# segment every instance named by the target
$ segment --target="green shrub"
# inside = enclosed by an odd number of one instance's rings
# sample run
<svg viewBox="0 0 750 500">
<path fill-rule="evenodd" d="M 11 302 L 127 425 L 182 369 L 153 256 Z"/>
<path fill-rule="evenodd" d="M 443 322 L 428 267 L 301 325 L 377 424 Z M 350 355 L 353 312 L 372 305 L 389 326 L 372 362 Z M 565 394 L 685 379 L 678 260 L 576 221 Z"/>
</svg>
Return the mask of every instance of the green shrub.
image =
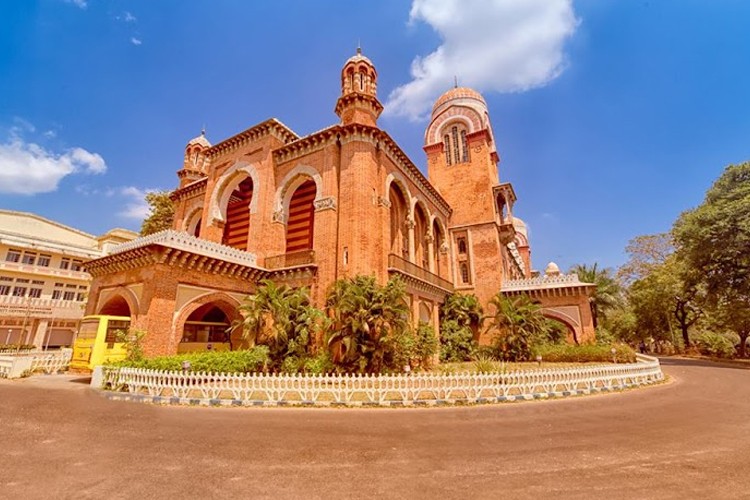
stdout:
<svg viewBox="0 0 750 500">
<path fill-rule="evenodd" d="M 440 338 L 441 345 L 440 358 L 441 362 L 461 362 L 470 360 L 477 347 L 476 343 L 473 338 L 473 333 L 470 327 L 466 326 L 461 326 L 457 320 L 448 320 L 441 323 Z"/>
<path fill-rule="evenodd" d="M 413 359 L 417 360 L 421 366 L 426 367 L 431 366 L 433 357 L 437 352 L 438 348 L 438 340 L 433 327 L 426 323 L 420 322 L 416 331 L 413 355 Z"/>
<path fill-rule="evenodd" d="M 182 362 L 186 360 L 190 362 L 190 370 L 194 372 L 233 373 L 248 373 L 262 371 L 267 366 L 269 359 L 267 346 L 257 346 L 247 350 L 229 351 L 214 351 L 191 353 L 134 360 L 125 360 L 115 363 L 114 366 L 140 368 L 153 370 L 172 371 L 182 371 Z"/>
<path fill-rule="evenodd" d="M 735 353 L 734 343 L 728 338 L 722 334 L 711 332 L 704 332 L 695 339 L 696 346 L 701 354 L 711 356 L 722 358 L 730 358 L 734 357 Z"/>
<path fill-rule="evenodd" d="M 635 362 L 635 352 L 628 346 L 624 344 L 612 344 L 608 345 L 588 344 L 583 345 L 561 344 L 542 344 L 534 347 L 533 352 L 534 357 L 541 355 L 543 361 L 550 362 L 568 362 L 572 363 L 591 362 L 612 362 L 613 358 L 611 350 L 614 347 L 616 351 L 614 357 L 618 363 Z"/>
<path fill-rule="evenodd" d="M 497 365 L 492 357 L 484 356 L 478 356 L 474 362 L 474 367 L 477 373 L 489 373 L 497 371 Z"/>
<path fill-rule="evenodd" d="M 335 366 L 327 349 L 320 349 L 317 354 L 313 357 L 305 360 L 303 368 L 306 373 L 313 374 L 322 374 L 333 373 L 335 370 Z"/>
</svg>

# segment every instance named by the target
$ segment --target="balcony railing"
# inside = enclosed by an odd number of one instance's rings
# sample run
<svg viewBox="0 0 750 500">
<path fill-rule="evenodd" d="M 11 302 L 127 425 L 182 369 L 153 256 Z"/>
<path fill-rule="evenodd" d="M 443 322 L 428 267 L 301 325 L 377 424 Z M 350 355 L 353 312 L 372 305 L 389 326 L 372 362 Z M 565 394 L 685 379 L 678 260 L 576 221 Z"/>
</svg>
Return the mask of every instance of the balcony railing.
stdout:
<svg viewBox="0 0 750 500">
<path fill-rule="evenodd" d="M 277 269 L 307 265 L 315 263 L 315 252 L 312 250 L 300 250 L 302 251 L 291 252 L 266 258 L 264 262 L 266 269 Z"/>
<path fill-rule="evenodd" d="M 9 296 L 0 296 L 0 315 L 4 316 L 25 317 L 52 317 L 60 319 L 76 319 L 83 316 L 84 308 L 85 303 L 80 301 L 71 301 L 42 298 L 36 298 Z"/>
<path fill-rule="evenodd" d="M 413 277 L 450 292 L 454 291 L 454 286 L 450 281 L 446 280 L 435 274 L 395 254 L 389 254 L 389 260 L 388 262 L 389 268 Z"/>
<path fill-rule="evenodd" d="M 52 267 L 10 262 L 4 261 L 0 261 L 0 270 L 7 270 L 32 274 L 75 279 L 85 281 L 91 280 L 91 276 L 87 273 L 83 271 L 66 270 Z"/>
</svg>

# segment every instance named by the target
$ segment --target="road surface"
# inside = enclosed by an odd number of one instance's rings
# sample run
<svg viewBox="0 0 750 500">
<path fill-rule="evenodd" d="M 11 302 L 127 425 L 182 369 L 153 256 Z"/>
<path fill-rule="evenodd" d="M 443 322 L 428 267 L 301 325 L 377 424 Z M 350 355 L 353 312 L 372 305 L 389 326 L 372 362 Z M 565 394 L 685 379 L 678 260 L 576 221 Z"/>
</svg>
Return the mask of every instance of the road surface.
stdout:
<svg viewBox="0 0 750 500">
<path fill-rule="evenodd" d="M 430 498 L 719 499 L 750 498 L 750 369 L 695 360 L 665 359 L 661 362 L 672 383 L 619 393 L 567 399 L 471 407 L 398 409 L 220 408 L 166 407 L 106 400 L 72 376 L 39 376 L 19 381 L 0 381 L 0 499 L 85 498 L 107 499 L 188 498 Z"/>
</svg>

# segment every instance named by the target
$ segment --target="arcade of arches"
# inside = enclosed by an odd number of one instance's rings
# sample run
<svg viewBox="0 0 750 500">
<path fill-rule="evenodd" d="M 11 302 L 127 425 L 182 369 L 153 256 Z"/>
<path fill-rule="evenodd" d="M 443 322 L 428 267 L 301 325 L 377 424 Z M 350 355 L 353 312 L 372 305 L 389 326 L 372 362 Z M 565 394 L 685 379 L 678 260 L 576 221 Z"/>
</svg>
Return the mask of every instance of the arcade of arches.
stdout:
<svg viewBox="0 0 750 500">
<path fill-rule="evenodd" d="M 425 157 L 416 163 L 426 165 L 426 176 L 377 122 L 383 107 L 377 96 L 377 71 L 373 63 L 359 51 L 344 63 L 340 76 L 340 92 L 335 106 L 338 122 L 308 135 L 299 135 L 276 119 L 269 119 L 212 145 L 203 133 L 187 143 L 178 185 L 171 197 L 175 206 L 174 230 L 135 240 L 114 253 L 86 265 L 94 278 L 86 313 L 129 314 L 135 327 L 147 331 L 146 350 L 148 354 L 169 353 L 182 349 L 237 345 L 227 331 L 237 313 L 236 307 L 264 278 L 295 287 L 310 286 L 313 302 L 321 307 L 329 287 L 339 278 L 373 274 L 381 283 L 396 275 L 406 283 L 414 322 L 427 321 L 437 328 L 439 305 L 453 292 L 476 294 L 484 307 L 498 291 L 531 293 L 570 327 L 579 341 L 593 340 L 593 328 L 586 312 L 590 287 L 567 275 L 536 275 L 532 270 L 530 244 L 525 224 L 512 213 L 516 196 L 509 182 L 500 182 L 499 159 L 486 103 L 479 93 L 463 86 L 450 89 L 436 100 L 425 135 Z M 128 299 L 116 297 L 115 290 L 128 289 Z"/>
</svg>

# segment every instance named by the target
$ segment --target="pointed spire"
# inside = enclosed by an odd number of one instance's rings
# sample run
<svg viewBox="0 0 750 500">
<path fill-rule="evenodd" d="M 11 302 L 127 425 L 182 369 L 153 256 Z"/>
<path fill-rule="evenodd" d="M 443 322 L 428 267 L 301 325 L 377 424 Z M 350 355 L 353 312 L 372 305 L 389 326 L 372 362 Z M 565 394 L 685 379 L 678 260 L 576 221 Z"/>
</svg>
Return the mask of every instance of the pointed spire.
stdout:
<svg viewBox="0 0 750 500">
<path fill-rule="evenodd" d="M 457 77 L 458 76 L 454 75 L 454 88 L 458 88 L 458 82 Z"/>
</svg>

